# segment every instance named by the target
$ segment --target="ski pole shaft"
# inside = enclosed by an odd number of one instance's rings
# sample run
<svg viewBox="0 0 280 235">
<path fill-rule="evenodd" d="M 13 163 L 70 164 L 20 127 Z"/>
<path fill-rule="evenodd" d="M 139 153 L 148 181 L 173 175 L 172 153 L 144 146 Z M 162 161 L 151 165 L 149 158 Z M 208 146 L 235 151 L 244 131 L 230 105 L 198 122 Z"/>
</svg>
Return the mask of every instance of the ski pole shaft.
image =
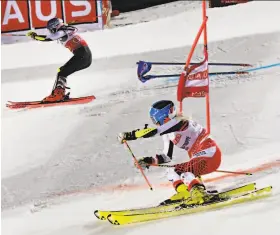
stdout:
<svg viewBox="0 0 280 235">
<path fill-rule="evenodd" d="M 176 165 L 168 165 L 154 164 L 150 164 L 150 166 L 159 167 L 165 168 L 169 168 L 176 167 Z"/>
<path fill-rule="evenodd" d="M 150 188 L 150 190 L 154 190 L 153 189 L 149 181 L 144 173 L 143 169 L 142 168 L 139 164 L 129 145 L 128 145 L 126 141 L 124 143 L 131 154 L 137 166 L 140 170 L 140 171 L 146 182 Z"/>
<path fill-rule="evenodd" d="M 236 174 L 242 175 L 246 175 L 249 176 L 254 174 L 247 172 L 228 171 L 224 170 L 216 170 L 215 172 L 225 173 Z M 151 164 L 151 166 L 161 167 L 166 168 L 170 168 L 175 167 L 179 164 L 173 165 L 157 165 Z"/>
<path fill-rule="evenodd" d="M 1 36 L 27 36 L 24 34 L 18 34 L 8 33 L 4 33 L 2 34 L 1 32 Z"/>
<path fill-rule="evenodd" d="M 249 175 L 247 176 L 254 175 L 252 173 L 244 172 L 240 172 L 230 171 L 220 170 L 216 170 L 216 172 L 225 173 L 235 174 L 244 175 Z"/>
<path fill-rule="evenodd" d="M 252 67 L 252 65 L 251 64 L 243 63 L 209 63 L 209 65 L 218 66 L 239 66 L 248 67 Z"/>
</svg>

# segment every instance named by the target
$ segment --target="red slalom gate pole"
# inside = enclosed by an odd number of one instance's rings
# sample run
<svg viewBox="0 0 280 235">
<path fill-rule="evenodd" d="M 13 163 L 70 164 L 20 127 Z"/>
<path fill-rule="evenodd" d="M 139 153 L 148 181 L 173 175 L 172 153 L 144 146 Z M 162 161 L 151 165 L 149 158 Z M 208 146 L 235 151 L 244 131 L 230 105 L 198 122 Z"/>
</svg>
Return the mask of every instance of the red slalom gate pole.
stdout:
<svg viewBox="0 0 280 235">
<path fill-rule="evenodd" d="M 142 168 L 139 164 L 129 145 L 128 145 L 126 141 L 124 143 L 128 149 L 132 156 L 137 166 L 140 170 L 140 171 L 146 182 L 150 188 L 150 190 L 154 190 L 153 189 L 149 181 L 144 173 L 143 169 Z"/>
</svg>

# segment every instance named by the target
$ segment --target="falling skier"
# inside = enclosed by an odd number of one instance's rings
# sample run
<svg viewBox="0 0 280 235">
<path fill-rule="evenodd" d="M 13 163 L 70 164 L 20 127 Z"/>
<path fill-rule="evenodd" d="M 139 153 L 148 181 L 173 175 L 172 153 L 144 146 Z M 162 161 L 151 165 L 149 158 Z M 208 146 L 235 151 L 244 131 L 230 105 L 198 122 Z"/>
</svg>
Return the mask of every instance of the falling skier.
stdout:
<svg viewBox="0 0 280 235">
<path fill-rule="evenodd" d="M 207 134 L 206 129 L 194 121 L 177 114 L 174 103 L 168 100 L 162 100 L 153 104 L 150 110 L 150 117 L 157 128 L 148 128 L 147 124 L 143 130 L 135 130 L 131 132 L 124 132 L 119 134 L 118 138 L 121 143 L 125 141 L 135 140 L 139 138 L 147 138 L 155 136 L 162 136 L 164 141 L 164 147 L 163 154 L 158 154 L 154 157 L 143 157 L 138 160 L 139 165 L 144 168 L 147 168 L 151 165 L 163 164 L 172 161 L 173 147 L 175 145 L 187 151 L 191 161 L 176 165 L 176 168 L 168 168 L 168 180 L 172 182 L 176 192 L 170 199 L 164 201 L 162 204 L 166 204 L 190 198 L 196 203 L 203 203 L 206 199 L 210 197 L 207 193 L 204 185 L 199 178 L 202 175 L 208 174 L 215 171 L 220 166 L 221 160 L 221 151 L 213 139 Z"/>
<path fill-rule="evenodd" d="M 50 95 L 43 99 L 43 102 L 49 103 L 50 102 L 58 102 L 68 98 L 68 95 L 65 95 L 65 89 L 69 89 L 67 86 L 67 77 L 75 72 L 86 68 L 90 66 L 92 62 L 92 57 L 91 52 L 85 40 L 81 36 L 77 34 L 78 29 L 76 27 L 70 26 L 64 23 L 62 19 L 57 18 L 53 18 L 47 22 L 47 28 L 50 34 L 48 35 L 36 35 L 38 33 L 31 31 L 26 34 L 33 39 L 39 41 L 44 41 L 44 42 L 57 40 L 63 45 L 71 51 L 74 55 L 66 64 L 59 68 L 53 89 Z"/>
</svg>

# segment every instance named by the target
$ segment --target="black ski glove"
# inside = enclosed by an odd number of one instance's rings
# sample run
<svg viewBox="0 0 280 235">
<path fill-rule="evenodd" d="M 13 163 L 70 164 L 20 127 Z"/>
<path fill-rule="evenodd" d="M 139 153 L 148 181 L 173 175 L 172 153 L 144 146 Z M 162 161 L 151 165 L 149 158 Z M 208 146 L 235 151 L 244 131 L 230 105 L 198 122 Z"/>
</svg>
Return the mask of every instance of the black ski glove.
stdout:
<svg viewBox="0 0 280 235">
<path fill-rule="evenodd" d="M 143 157 L 139 159 L 138 158 L 138 162 L 139 166 L 141 166 L 144 170 L 144 168 L 149 169 L 150 165 L 154 163 L 155 159 L 152 157 Z M 136 163 L 135 162 L 135 166 L 138 167 Z"/>
<path fill-rule="evenodd" d="M 131 132 L 123 132 L 118 135 L 118 139 L 121 144 L 122 144 L 126 141 L 136 140 L 137 139 L 135 133 L 141 129 L 136 129 L 138 130 L 134 130 Z M 149 124 L 145 124 L 144 130 L 145 129 L 146 129 L 148 125 Z"/>
</svg>

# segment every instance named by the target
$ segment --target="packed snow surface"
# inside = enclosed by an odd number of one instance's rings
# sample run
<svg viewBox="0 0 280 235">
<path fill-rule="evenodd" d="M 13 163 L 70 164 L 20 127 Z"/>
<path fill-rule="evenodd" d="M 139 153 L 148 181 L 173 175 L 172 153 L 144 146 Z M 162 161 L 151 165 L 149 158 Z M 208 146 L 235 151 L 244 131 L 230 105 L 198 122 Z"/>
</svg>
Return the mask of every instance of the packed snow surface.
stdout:
<svg viewBox="0 0 280 235">
<path fill-rule="evenodd" d="M 143 179 L 133 165 L 133 161 L 127 150 L 117 142 L 116 137 L 119 132 L 142 128 L 146 122 L 151 125 L 148 115 L 149 106 L 158 99 L 171 99 L 176 102 L 176 82 L 159 79 L 142 84 L 137 80 L 135 63 L 139 60 L 156 61 L 184 61 L 201 22 L 201 10 L 197 6 L 185 12 L 177 11 L 176 2 L 170 4 L 176 13 L 151 21 L 108 30 L 83 34 L 92 49 L 94 60 L 90 68 L 72 75 L 68 79 L 72 97 L 94 94 L 97 98 L 92 104 L 17 111 L 8 110 L 4 105 L 8 100 L 21 101 L 41 99 L 50 93 L 57 69 L 71 57 L 70 53 L 55 43 L 32 42 L 7 45 L 2 45 L 2 96 L 2 233 L 6 235 L 91 235 L 95 234 L 112 235 L 138 235 L 148 233 L 167 234 L 182 231 L 195 235 L 205 233 L 210 235 L 233 234 L 278 234 L 280 221 L 279 151 L 280 107 L 280 67 L 258 71 L 242 77 L 216 77 L 211 80 L 211 132 L 223 151 L 222 169 L 229 170 L 252 169 L 266 164 L 270 166 L 257 171 L 251 176 L 230 177 L 207 183 L 206 187 L 221 189 L 256 181 L 258 187 L 273 185 L 273 195 L 266 199 L 220 210 L 116 228 L 107 222 L 98 221 L 93 214 L 94 209 L 118 209 L 156 204 L 173 194 L 172 188 L 161 185 L 166 182 L 164 169 L 151 169 L 146 174 L 155 188 L 153 192 L 148 190 Z M 263 65 L 280 62 L 280 29 L 276 22 L 280 22 L 279 8 L 280 2 L 252 2 L 224 8 L 208 9 L 209 62 L 239 62 Z M 151 156 L 162 150 L 161 138 L 135 140 L 130 145 L 136 156 Z M 205 123 L 204 99 L 184 100 L 184 112 L 200 122 Z M 159 67 L 156 72 L 167 73 L 178 73 L 182 68 Z M 181 162 L 187 159 L 184 151 L 176 149 L 174 162 Z M 201 44 L 195 52 L 194 60 L 201 58 Z M 217 172 L 204 177 L 208 179 L 223 175 Z M 212 71 L 222 69 L 210 67 Z M 158 8 L 161 13 L 164 8 Z"/>
</svg>

